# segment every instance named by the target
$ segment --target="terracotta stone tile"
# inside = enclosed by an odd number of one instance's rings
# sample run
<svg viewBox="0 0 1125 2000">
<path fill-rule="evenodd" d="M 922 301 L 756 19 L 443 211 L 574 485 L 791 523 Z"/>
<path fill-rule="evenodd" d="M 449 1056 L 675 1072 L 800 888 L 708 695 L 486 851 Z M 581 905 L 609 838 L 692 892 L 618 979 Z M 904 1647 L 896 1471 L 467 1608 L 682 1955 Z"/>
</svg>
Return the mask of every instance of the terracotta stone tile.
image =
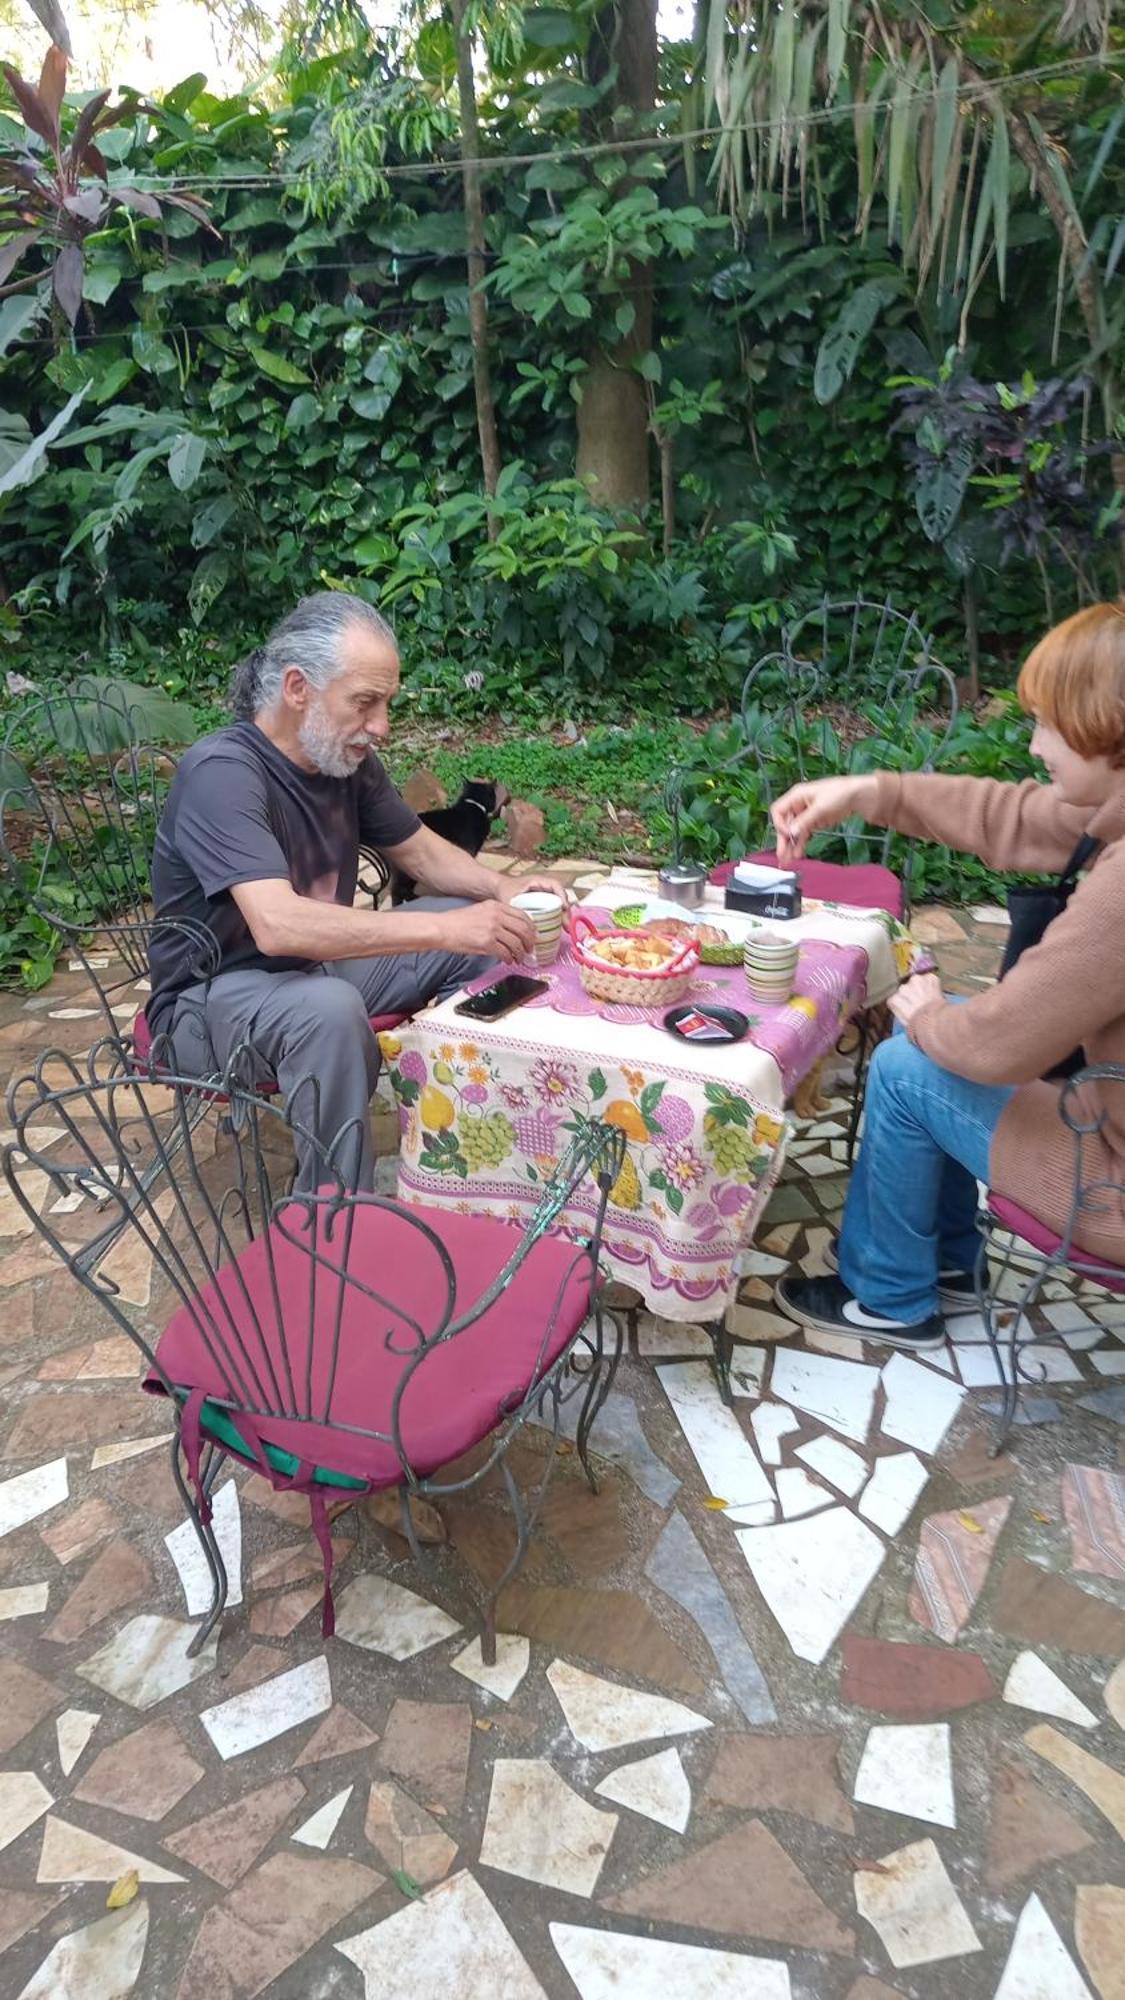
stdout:
<svg viewBox="0 0 1125 2000">
<path fill-rule="evenodd" d="M 318 1726 L 308 1743 L 293 1763 L 296 1769 L 371 1747 L 379 1740 L 376 1734 L 372 1731 L 345 1707 L 336 1705 Z"/>
<path fill-rule="evenodd" d="M 367 1496 L 362 1503 L 364 1513 L 379 1527 L 397 1538 L 398 1548 L 409 1545 L 403 1529 L 399 1495 L 396 1489 Z M 442 1515 L 435 1506 L 417 1496 L 411 1503 L 414 1528 L 418 1540 L 424 1545 L 442 1545 L 447 1539 L 447 1531 Z"/>
<path fill-rule="evenodd" d="M 586 1590 L 528 1585 L 517 1580 L 506 1588 L 500 1600 L 498 1620 L 501 1630 L 518 1632 L 597 1665 L 614 1667 L 629 1675 L 697 1697 L 704 1693 L 704 1681 L 689 1660 L 663 1631 L 645 1603 L 625 1590 Z"/>
<path fill-rule="evenodd" d="M 75 1347 L 50 1357 L 39 1370 L 38 1379 L 42 1381 L 69 1381 L 91 1379 L 138 1377 L 144 1360 L 136 1346 L 126 1335 L 119 1335 Z"/>
<path fill-rule="evenodd" d="M 19 1247 L 0 1258 L 0 1289 L 9 1289 L 59 1272 L 58 1255 L 37 1237 L 21 1243 Z M 74 1280 L 69 1280 L 72 1290 Z"/>
<path fill-rule="evenodd" d="M 307 1796 L 302 1781 L 290 1775 L 249 1793 L 242 1798 L 195 1821 L 164 1839 L 162 1844 L 170 1853 L 230 1889 L 239 1881 Z"/>
<path fill-rule="evenodd" d="M 1031 1778 L 1022 1765 L 1002 1757 L 995 1767 L 992 1784 L 991 1813 L 986 1855 L 985 1880 L 990 1888 L 1001 1891 L 1053 1861 L 1073 1856 L 1093 1844 L 1084 1827 Z"/>
<path fill-rule="evenodd" d="M 120 1516 L 110 1504 L 101 1498 L 91 1498 L 81 1503 L 41 1532 L 41 1539 L 60 1563 L 65 1566 L 91 1551 L 101 1541 L 121 1527 Z"/>
<path fill-rule="evenodd" d="M 290 1663 L 287 1656 L 271 1647 L 252 1645 L 227 1674 L 220 1674 L 221 1699 L 242 1692 L 259 1684 L 275 1672 L 279 1672 Z"/>
<path fill-rule="evenodd" d="M 1012 1460 L 1005 1454 L 991 1458 L 992 1437 L 988 1431 L 973 1429 L 948 1459 L 939 1461 L 954 1480 L 961 1485 L 975 1486 L 993 1481 L 1000 1483 L 1013 1474 Z"/>
<path fill-rule="evenodd" d="M 24 1404 L 0 1454 L 0 1459 L 42 1459 L 51 1455 L 118 1441 L 136 1434 L 138 1419 L 144 1414 L 139 1395 L 130 1387 L 114 1391 L 52 1390 L 46 1387 Z"/>
<path fill-rule="evenodd" d="M 83 1636 L 107 1617 L 150 1593 L 153 1586 L 152 1571 L 142 1554 L 123 1538 L 116 1538 L 96 1558 L 65 1602 L 44 1636 L 58 1643 L 69 1643 Z"/>
<path fill-rule="evenodd" d="M 994 1550 L 1012 1505 L 1009 1496 L 978 1502 L 971 1508 L 931 1515 L 922 1522 L 909 1608 L 912 1618 L 951 1644 L 966 1624 L 987 1577 Z"/>
<path fill-rule="evenodd" d="M 258 1602 L 252 1607 L 249 1618 L 249 1628 L 256 1635 L 279 1639 L 287 1639 L 323 1596 L 323 1583 L 314 1581 L 287 1592 Z"/>
<path fill-rule="evenodd" d="M 380 1855 L 390 1873 L 404 1872 L 423 1888 L 431 1886 L 447 1873 L 457 1853 L 457 1844 L 442 1829 L 439 1823 L 393 1782 L 371 1785 L 365 1820 L 365 1836 Z"/>
<path fill-rule="evenodd" d="M 865 1975 L 860 1977 L 848 1991 L 845 2000 L 903 2000 L 899 1989 L 893 1989 L 880 1980 Z"/>
<path fill-rule="evenodd" d="M 1040 1724 L 1025 1734 L 1024 1743 L 1038 1755 L 1050 1763 L 1078 1788 L 1111 1823 L 1121 1840 L 1125 1841 L 1125 1775 L 1071 1741 L 1051 1724 Z"/>
<path fill-rule="evenodd" d="M 620 1483 L 612 1477 L 604 1481 L 597 1496 L 591 1492 L 584 1478 L 557 1475 L 547 1494 L 540 1518 L 541 1530 L 560 1552 L 578 1577 L 599 1575 L 618 1566 L 627 1556 L 629 1544 L 620 1505 Z"/>
<path fill-rule="evenodd" d="M 854 1821 L 850 1803 L 840 1788 L 837 1765 L 838 1740 L 831 1736 L 777 1736 L 740 1734 L 723 1737 L 702 1798 L 702 1804 L 755 1810 L 780 1809 L 837 1831 L 852 1832 Z"/>
<path fill-rule="evenodd" d="M 900 1719 L 917 1719 L 948 1713 L 997 1696 L 997 1688 L 982 1657 L 966 1650 L 943 1650 L 934 1645 L 904 1644 L 847 1633 L 842 1642 L 843 1665 L 840 1690 L 843 1699 L 855 1706 Z"/>
<path fill-rule="evenodd" d="M 444 1513 L 449 1536 L 460 1557 L 486 1586 L 490 1587 L 501 1575 L 512 1557 L 516 1544 L 516 1530 L 510 1510 L 492 1505 L 479 1494 L 445 1504 Z M 529 1561 L 534 1559 L 534 1547 L 529 1553 Z"/>
<path fill-rule="evenodd" d="M 750 1937 L 846 1955 L 854 1953 L 855 1936 L 822 1901 L 796 1864 L 760 1821 L 752 1820 L 654 1873 L 626 1891 L 604 1900 L 604 1909 L 737 1937 Z"/>
<path fill-rule="evenodd" d="M 392 1707 L 375 1762 L 402 1780 L 424 1805 L 434 1801 L 454 1811 L 464 1802 L 472 1733 L 472 1711 L 467 1703 L 432 1703 L 398 1699 Z"/>
<path fill-rule="evenodd" d="M 112 1809 L 148 1821 L 158 1821 L 171 1811 L 204 1776 L 204 1768 L 191 1756 L 181 1736 L 169 1722 L 155 1722 L 142 1727 L 101 1751 L 86 1771 L 72 1796 L 83 1802 Z"/>
<path fill-rule="evenodd" d="M 0 1958 L 29 1931 L 41 1923 L 62 1899 L 62 1892 L 39 1891 L 35 1892 L 0 1887 Z"/>
<path fill-rule="evenodd" d="M 310 1534 L 307 1543 L 291 1544 L 256 1558 L 251 1568 L 250 1583 L 255 1592 L 289 1587 L 310 1577 L 323 1578 L 323 1558 L 319 1546 Z M 354 1540 L 344 1537 L 332 1537 L 332 1547 L 336 1563 L 341 1563 L 354 1547 Z"/>
<path fill-rule="evenodd" d="M 176 2000 L 197 2000 L 201 1993 L 210 1993 L 217 2000 L 252 2000 L 308 1952 L 322 1937 L 381 1887 L 384 1879 L 378 1872 L 349 1861 L 282 1854 L 273 1856 L 241 1881 L 220 1907 L 210 1910 L 201 1925 L 181 1977 Z M 294 1991 L 306 1991 L 302 1982 Z"/>
<path fill-rule="evenodd" d="M 1125 1888 L 1105 1883 L 1078 1887 L 1075 1910 L 1075 1936 L 1079 1954 L 1100 2000 L 1125 2000 Z"/>
<path fill-rule="evenodd" d="M 1062 1502 L 1070 1537 L 1073 1568 L 1125 1582 L 1125 1478 L 1103 1469 L 1072 1464 L 1065 1467 L 1061 1482 Z"/>
<path fill-rule="evenodd" d="M 102 1479 L 112 1491 L 117 1502 L 129 1511 L 151 1518 L 168 1528 L 178 1525 L 187 1517 L 173 1478 L 170 1463 L 170 1433 L 169 1446 L 126 1461 L 102 1474 Z M 143 1435 L 143 1429 L 139 1424 L 137 1435 Z"/>
<path fill-rule="evenodd" d="M 991 1620 L 998 1630 L 1033 1644 L 1057 1647 L 1062 1651 L 1116 1659 L 1125 1653 L 1125 1614 L 1064 1578 L 1021 1559 L 1010 1559 L 1002 1573 Z"/>
<path fill-rule="evenodd" d="M 285 1489 L 278 1490 L 271 1487 L 262 1476 L 250 1476 L 241 1489 L 243 1500 L 269 1513 L 287 1525 L 308 1531 L 310 1519 L 308 1496 Z M 347 1511 L 351 1503 L 343 1502 L 328 1506 L 330 1520 Z"/>
<path fill-rule="evenodd" d="M 0 1658 L 0 1756 L 16 1745 L 47 1716 L 62 1705 L 65 1699 L 64 1691 L 31 1669 L 13 1660 Z"/>
</svg>

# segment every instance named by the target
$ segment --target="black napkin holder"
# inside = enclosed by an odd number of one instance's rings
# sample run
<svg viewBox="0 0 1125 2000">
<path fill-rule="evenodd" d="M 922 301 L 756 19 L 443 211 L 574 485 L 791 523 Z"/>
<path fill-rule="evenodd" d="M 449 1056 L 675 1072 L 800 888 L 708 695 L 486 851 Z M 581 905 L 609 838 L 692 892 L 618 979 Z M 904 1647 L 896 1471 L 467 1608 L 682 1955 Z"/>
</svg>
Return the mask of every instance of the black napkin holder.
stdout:
<svg viewBox="0 0 1125 2000">
<path fill-rule="evenodd" d="M 741 886 L 732 879 L 725 887 L 725 907 L 730 910 L 772 921 L 788 921 L 800 916 L 802 909 L 802 895 L 799 881 L 759 888 Z"/>
</svg>

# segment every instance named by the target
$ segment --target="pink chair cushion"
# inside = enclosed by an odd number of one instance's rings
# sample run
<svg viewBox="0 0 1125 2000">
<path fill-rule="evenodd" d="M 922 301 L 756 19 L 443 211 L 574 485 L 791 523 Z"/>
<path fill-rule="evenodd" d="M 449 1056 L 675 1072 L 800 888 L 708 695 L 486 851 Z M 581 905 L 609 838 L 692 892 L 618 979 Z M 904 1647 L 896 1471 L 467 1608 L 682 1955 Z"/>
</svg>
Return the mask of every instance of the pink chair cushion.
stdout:
<svg viewBox="0 0 1125 2000">
<path fill-rule="evenodd" d="M 294 1203 L 271 1229 L 277 1290 L 286 1324 L 284 1349 L 264 1241 L 256 1239 L 202 1291 L 194 1311 L 182 1305 L 170 1321 L 156 1348 L 160 1366 L 175 1388 L 226 1398 L 226 1376 L 245 1382 L 247 1404 L 267 1400 L 254 1391 L 253 1378 L 297 1384 L 297 1400 L 325 1421 L 256 1416 L 253 1427 L 262 1443 L 376 1487 L 399 1483 L 403 1473 L 390 1437 L 394 1392 L 419 1343 L 405 1312 L 426 1331 L 436 1326 L 445 1308 L 446 1280 L 438 1254 L 403 1213 L 362 1205 L 341 1214 L 330 1240 L 321 1221 L 317 1248 L 334 1263 L 343 1255 L 350 1215 L 347 1276 L 402 1304 L 400 1311 L 381 1304 L 331 1271 L 318 1267 L 311 1313 L 307 1210 Z M 591 1309 L 591 1268 L 587 1252 L 561 1238 L 547 1237 L 536 1242 L 505 1291 L 470 1327 L 431 1349 L 402 1396 L 399 1418 L 405 1456 L 420 1477 L 446 1465 L 488 1435 L 569 1345 Z M 494 1218 L 414 1211 L 439 1234 L 456 1275 L 455 1317 L 469 1309 L 497 1277 L 522 1240 L 520 1227 Z M 205 1331 L 213 1345 L 237 1355 L 239 1340 L 254 1368 L 224 1369 L 208 1349 Z M 384 1441 L 337 1427 L 343 1424 L 384 1433 Z M 337 1339 L 338 1357 L 329 1410 L 325 1408 Z M 145 1389 L 164 1394 L 159 1378 L 150 1372 Z M 557 1299 L 559 1309 L 548 1341 L 544 1330 Z M 303 1392 L 311 1366 L 311 1395 Z M 246 1423 L 233 1408 L 233 1424 Z"/>
<path fill-rule="evenodd" d="M 991 1191 L 988 1198 L 989 1209 L 1000 1225 L 1047 1256 L 1060 1250 L 1062 1238 L 1045 1224 L 1011 1200 Z M 1107 1289 L 1116 1293 L 1125 1293 L 1125 1270 L 1073 1247 L 1066 1259 L 1067 1266 L 1090 1277 Z"/>
<path fill-rule="evenodd" d="M 904 909 L 903 885 L 893 871 L 877 863 L 843 864 L 814 860 L 803 860 L 796 869 L 803 894 L 814 900 L 832 901 L 855 907 L 883 909 L 901 921 Z M 728 862 L 719 865 L 711 871 L 709 879 L 712 884 L 724 887 L 733 874 L 736 863 Z M 744 858 L 759 864 L 774 867 L 778 865 L 776 852 L 761 852 Z"/>
<path fill-rule="evenodd" d="M 142 1008 L 136 1015 L 133 1025 L 133 1044 L 136 1055 L 141 1063 L 147 1063 L 151 1056 L 153 1036 L 146 1014 Z M 392 1031 L 405 1023 L 411 1016 L 400 1013 L 388 1013 L 369 1016 L 369 1024 L 373 1033 Z"/>
</svg>

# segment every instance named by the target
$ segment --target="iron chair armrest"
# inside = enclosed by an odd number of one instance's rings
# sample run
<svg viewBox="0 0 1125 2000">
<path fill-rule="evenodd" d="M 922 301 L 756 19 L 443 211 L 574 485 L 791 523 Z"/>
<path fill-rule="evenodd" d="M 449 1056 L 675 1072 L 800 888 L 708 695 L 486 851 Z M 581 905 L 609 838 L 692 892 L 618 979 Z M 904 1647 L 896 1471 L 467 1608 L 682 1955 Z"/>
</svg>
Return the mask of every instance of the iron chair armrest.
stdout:
<svg viewBox="0 0 1125 2000">
<path fill-rule="evenodd" d="M 1077 1096 L 1084 1086 L 1098 1082 L 1125 1084 L 1125 1065 L 1113 1063 L 1089 1064 L 1066 1080 L 1060 1093 L 1059 1112 L 1068 1129 L 1079 1139 L 1099 1133 L 1104 1123 L 1104 1110 L 1093 1117 L 1083 1115 L 1076 1101 Z"/>
</svg>

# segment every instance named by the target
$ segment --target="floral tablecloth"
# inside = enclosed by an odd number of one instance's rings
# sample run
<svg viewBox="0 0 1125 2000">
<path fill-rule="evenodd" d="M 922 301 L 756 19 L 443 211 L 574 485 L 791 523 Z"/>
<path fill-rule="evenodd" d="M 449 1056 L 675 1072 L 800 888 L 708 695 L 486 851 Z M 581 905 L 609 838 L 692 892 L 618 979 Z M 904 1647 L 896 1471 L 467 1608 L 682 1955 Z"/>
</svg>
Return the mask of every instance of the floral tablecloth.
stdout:
<svg viewBox="0 0 1125 2000">
<path fill-rule="evenodd" d="M 782 1007 L 753 1004 L 741 968 L 699 967 L 689 997 L 734 1006 L 750 1019 L 750 1037 L 734 1045 L 693 1047 L 669 1035 L 660 1024 L 665 1009 L 608 1008 L 586 996 L 566 944 L 556 964 L 543 970 L 549 992 L 494 1024 L 469 1022 L 448 999 L 381 1041 L 402 1124 L 398 1196 L 404 1201 L 525 1221 L 581 1117 L 600 1117 L 622 1129 L 630 1145 L 611 1198 L 605 1238 L 605 1264 L 664 1317 L 683 1320 L 719 1317 L 735 1293 L 737 1253 L 746 1246 L 784 1159 L 785 1099 L 836 1041 L 842 1024 L 859 1006 L 883 1000 L 920 960 L 906 931 L 884 912 L 807 904 L 803 916 L 785 929 L 802 943 L 794 997 Z M 646 898 L 633 877 L 611 877 L 586 903 L 594 917 Z M 590 1182 L 562 1220 L 569 1234 L 586 1233 L 597 1199 Z M 735 936 L 752 927 L 753 920 L 723 916 Z"/>
</svg>

